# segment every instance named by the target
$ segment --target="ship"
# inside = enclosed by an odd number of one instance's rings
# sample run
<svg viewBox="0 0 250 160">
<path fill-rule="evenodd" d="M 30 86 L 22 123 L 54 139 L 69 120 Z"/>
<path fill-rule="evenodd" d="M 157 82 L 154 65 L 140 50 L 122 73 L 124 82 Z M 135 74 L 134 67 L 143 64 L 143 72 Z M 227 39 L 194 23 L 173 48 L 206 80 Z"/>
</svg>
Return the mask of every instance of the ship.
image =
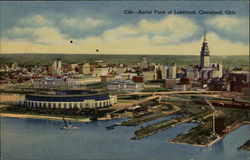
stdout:
<svg viewBox="0 0 250 160">
<path fill-rule="evenodd" d="M 61 129 L 69 130 L 74 129 L 79 129 L 79 127 L 77 126 L 73 126 L 70 121 L 69 124 L 68 124 L 64 118 L 63 116 L 64 126 L 61 127 Z"/>
</svg>

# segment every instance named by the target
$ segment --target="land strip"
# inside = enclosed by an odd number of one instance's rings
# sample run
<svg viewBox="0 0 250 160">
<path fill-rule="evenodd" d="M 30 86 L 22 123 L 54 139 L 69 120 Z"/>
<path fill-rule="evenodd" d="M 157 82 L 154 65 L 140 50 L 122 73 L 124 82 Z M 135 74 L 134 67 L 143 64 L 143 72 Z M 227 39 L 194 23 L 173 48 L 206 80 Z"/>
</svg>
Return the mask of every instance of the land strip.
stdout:
<svg viewBox="0 0 250 160">
<path fill-rule="evenodd" d="M 242 150 L 250 151 L 250 140 L 248 140 L 248 141 L 243 144 L 243 145 L 238 148 Z"/>
<path fill-rule="evenodd" d="M 143 123 L 154 120 L 155 119 L 157 119 L 163 117 L 168 116 L 172 114 L 176 113 L 181 109 L 177 106 L 173 105 L 173 110 L 169 111 L 170 112 L 165 111 L 158 113 L 156 113 L 140 117 L 134 118 L 128 121 L 123 122 L 122 125 L 127 126 L 135 126 L 140 124 Z"/>
<path fill-rule="evenodd" d="M 188 133 L 184 134 L 179 134 L 173 139 L 168 141 L 168 142 L 182 144 L 186 144 L 190 145 L 207 147 L 215 143 L 221 139 L 229 133 L 230 133 L 234 130 L 247 123 L 249 123 L 249 120 L 248 113 L 244 111 L 239 111 L 234 110 L 230 111 L 225 111 L 225 113 L 223 113 L 219 112 L 218 116 L 215 121 L 216 122 L 215 129 L 215 134 L 212 133 L 212 117 L 207 117 L 207 119 L 201 124 L 196 127 L 191 129 Z"/>
<path fill-rule="evenodd" d="M 62 117 L 51 116 L 39 115 L 34 115 L 22 114 L 6 113 L 0 113 L 0 117 L 18 118 L 25 118 L 40 119 L 55 120 L 61 121 L 62 119 Z M 84 118 L 80 119 L 76 118 L 65 118 L 65 120 L 76 122 L 88 122 L 91 120 L 88 118 Z"/>
</svg>

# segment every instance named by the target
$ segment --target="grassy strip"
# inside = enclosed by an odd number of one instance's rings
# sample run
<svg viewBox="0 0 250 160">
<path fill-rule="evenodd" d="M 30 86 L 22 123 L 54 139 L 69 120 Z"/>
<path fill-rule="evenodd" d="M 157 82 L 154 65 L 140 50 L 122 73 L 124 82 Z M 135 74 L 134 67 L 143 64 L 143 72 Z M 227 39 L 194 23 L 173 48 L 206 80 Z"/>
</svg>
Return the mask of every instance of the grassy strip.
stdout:
<svg viewBox="0 0 250 160">
<path fill-rule="evenodd" d="M 178 134 L 176 138 L 172 140 L 171 141 L 171 142 L 188 144 L 197 145 L 208 145 L 218 137 L 222 137 L 226 135 L 234 127 L 248 119 L 248 113 L 243 111 L 238 110 L 233 110 L 229 111 L 224 111 L 226 112 L 222 116 L 216 117 L 216 122 L 215 131 L 216 135 L 212 135 L 212 117 L 210 117 L 204 121 L 202 122 L 205 122 L 196 127 L 191 129 L 188 133 L 184 134 Z"/>
<path fill-rule="evenodd" d="M 242 150 L 250 151 L 250 140 L 249 140 L 241 146 L 238 148 Z"/>
<path fill-rule="evenodd" d="M 140 124 L 143 123 L 156 119 L 161 118 L 159 117 L 167 116 L 163 113 L 153 113 L 155 114 L 151 114 L 144 116 L 140 117 L 131 119 L 131 120 L 123 122 L 122 125 L 127 126 L 135 126 Z"/>
<path fill-rule="evenodd" d="M 141 129 L 136 131 L 135 133 L 135 137 L 131 138 L 134 139 L 141 139 L 150 136 L 159 132 L 167 129 L 173 126 L 179 125 L 179 124 L 183 123 L 188 122 L 194 119 L 198 119 L 203 117 L 211 113 L 211 111 L 207 108 L 201 112 L 202 111 L 197 109 L 195 110 L 196 114 L 194 114 L 193 109 L 193 107 L 190 107 L 190 112 L 188 108 L 186 108 L 186 116 L 184 117 L 177 118 L 156 123 Z"/>
<path fill-rule="evenodd" d="M 157 133 L 170 127 L 178 122 L 179 121 L 173 120 L 169 120 L 165 121 L 159 122 L 158 123 L 151 125 L 136 131 L 135 134 L 136 136 L 131 139 L 141 139 L 152 135 Z"/>
</svg>

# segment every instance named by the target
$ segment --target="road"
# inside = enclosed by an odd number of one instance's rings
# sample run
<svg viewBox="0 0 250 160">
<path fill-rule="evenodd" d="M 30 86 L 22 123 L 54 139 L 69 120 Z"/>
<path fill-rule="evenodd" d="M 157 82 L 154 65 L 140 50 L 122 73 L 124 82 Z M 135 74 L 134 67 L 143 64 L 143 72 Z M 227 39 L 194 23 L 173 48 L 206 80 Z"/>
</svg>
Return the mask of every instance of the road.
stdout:
<svg viewBox="0 0 250 160">
<path fill-rule="evenodd" d="M 118 103 L 108 108 L 108 109 L 112 110 L 116 110 L 116 112 L 120 110 L 122 110 L 128 108 L 132 106 L 137 105 L 144 102 L 154 99 L 161 97 L 158 95 L 155 96 L 151 96 L 144 99 L 138 100 L 131 100 L 130 102 L 126 103 L 122 103 L 118 102 Z"/>
<path fill-rule="evenodd" d="M 116 95 L 119 96 L 124 96 L 139 95 L 160 95 L 175 94 L 189 94 L 194 93 L 192 94 L 203 93 L 223 93 L 223 91 L 173 91 L 169 92 L 138 92 L 134 93 L 120 94 Z"/>
</svg>

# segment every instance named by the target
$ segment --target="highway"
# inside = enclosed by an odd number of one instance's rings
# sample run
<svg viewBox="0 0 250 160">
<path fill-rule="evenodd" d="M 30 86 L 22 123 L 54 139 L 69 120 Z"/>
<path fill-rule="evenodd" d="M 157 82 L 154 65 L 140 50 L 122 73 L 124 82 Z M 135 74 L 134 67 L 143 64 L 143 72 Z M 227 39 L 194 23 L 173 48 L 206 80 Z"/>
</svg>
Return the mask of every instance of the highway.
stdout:
<svg viewBox="0 0 250 160">
<path fill-rule="evenodd" d="M 223 93 L 223 91 L 172 91 L 170 92 L 138 92 L 123 94 L 119 94 L 116 96 L 126 96 L 141 95 L 160 95 L 175 94 L 192 94 L 207 93 L 212 93 L 214 94 Z"/>
<path fill-rule="evenodd" d="M 122 103 L 120 102 L 108 108 L 108 109 L 113 110 L 114 108 L 115 112 L 128 108 L 132 106 L 137 105 L 144 102 L 154 99 L 161 97 L 158 95 L 154 95 L 156 96 L 151 96 L 144 99 L 138 100 L 132 100 L 128 102 L 130 103 Z"/>
</svg>

